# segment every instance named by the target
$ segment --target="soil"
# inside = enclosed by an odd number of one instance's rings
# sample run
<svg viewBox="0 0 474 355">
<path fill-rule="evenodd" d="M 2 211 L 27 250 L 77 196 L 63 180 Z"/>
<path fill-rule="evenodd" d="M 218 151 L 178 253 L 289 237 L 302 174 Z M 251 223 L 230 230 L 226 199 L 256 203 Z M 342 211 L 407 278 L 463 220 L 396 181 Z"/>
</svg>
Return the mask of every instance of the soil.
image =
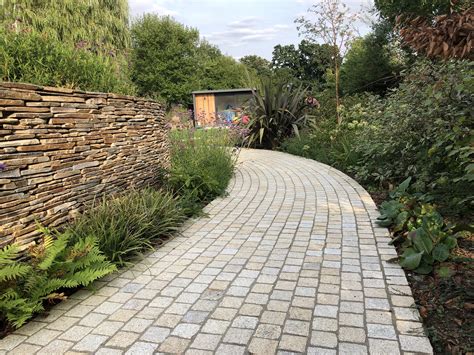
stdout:
<svg viewBox="0 0 474 355">
<path fill-rule="evenodd" d="M 423 320 L 424 325 L 433 347 L 435 354 L 474 354 L 474 237 L 470 237 L 459 241 L 459 247 L 454 253 L 453 257 L 441 265 L 450 269 L 452 273 L 447 277 L 441 277 L 435 273 L 431 275 L 420 275 L 409 272 L 406 273 L 417 305 Z"/>
</svg>

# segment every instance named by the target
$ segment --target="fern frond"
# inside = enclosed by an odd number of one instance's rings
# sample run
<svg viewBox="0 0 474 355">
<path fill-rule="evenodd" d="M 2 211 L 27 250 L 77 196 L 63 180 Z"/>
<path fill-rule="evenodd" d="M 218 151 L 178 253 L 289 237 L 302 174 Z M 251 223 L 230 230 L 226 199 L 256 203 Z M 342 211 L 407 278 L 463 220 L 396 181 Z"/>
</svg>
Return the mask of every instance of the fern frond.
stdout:
<svg viewBox="0 0 474 355">
<path fill-rule="evenodd" d="M 1 249 L 0 250 L 0 266 L 11 264 L 15 262 L 19 255 L 19 247 L 13 244 L 10 244 Z"/>
<path fill-rule="evenodd" d="M 59 235 L 57 239 L 52 242 L 49 247 L 45 249 L 45 254 L 43 260 L 39 263 L 37 267 L 42 270 L 46 270 L 51 267 L 51 266 L 58 256 L 60 254 L 64 251 L 67 246 L 68 241 L 68 237 L 65 235 Z"/>
<path fill-rule="evenodd" d="M 0 270 L 0 282 L 9 281 L 24 277 L 32 270 L 31 266 L 21 262 L 17 263 L 3 266 Z"/>
</svg>

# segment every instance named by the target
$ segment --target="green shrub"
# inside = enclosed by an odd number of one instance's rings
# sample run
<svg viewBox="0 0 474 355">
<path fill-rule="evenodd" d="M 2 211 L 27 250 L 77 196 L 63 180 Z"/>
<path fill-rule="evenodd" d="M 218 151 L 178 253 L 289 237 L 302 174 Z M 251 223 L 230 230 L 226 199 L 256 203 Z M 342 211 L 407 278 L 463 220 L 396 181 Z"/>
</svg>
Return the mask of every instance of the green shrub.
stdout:
<svg viewBox="0 0 474 355">
<path fill-rule="evenodd" d="M 127 63 L 124 58 L 120 56 L 115 57 L 94 53 L 85 49 L 75 48 L 68 44 L 63 43 L 46 35 L 33 32 L 17 32 L 0 29 L 0 79 L 4 81 L 25 82 L 41 85 L 45 85 L 65 87 L 91 91 L 111 92 L 127 94 L 135 94 L 135 89 L 129 78 Z"/>
<path fill-rule="evenodd" d="M 253 97 L 247 110 L 250 117 L 250 121 L 247 127 L 249 130 L 248 143 L 249 145 L 268 149 L 272 149 L 277 147 L 287 138 L 294 134 L 298 135 L 299 130 L 311 124 L 313 118 L 308 113 L 308 107 L 306 100 L 309 94 L 308 90 L 300 86 L 296 87 L 283 82 L 276 83 L 270 78 L 262 79 L 261 90 L 254 93 Z"/>
<path fill-rule="evenodd" d="M 474 168 L 472 161 L 474 150 L 472 143 L 473 114 L 472 109 L 473 76 L 472 66 L 467 62 L 452 62 L 435 64 L 421 60 L 410 72 L 405 74 L 405 78 L 400 87 L 387 96 L 385 100 L 370 100 L 362 116 L 374 128 L 364 133 L 364 137 L 354 147 L 361 155 L 360 161 L 351 170 L 358 180 L 365 184 L 397 185 L 409 176 L 413 176 L 414 181 L 413 186 L 416 192 L 428 193 L 437 204 L 447 213 L 470 213 L 474 199 L 473 194 Z"/>
<path fill-rule="evenodd" d="M 236 158 L 234 152 L 234 138 L 230 129 L 218 128 L 219 129 L 196 130 L 173 130 L 170 135 L 171 145 L 171 164 L 168 181 L 169 186 L 181 196 L 182 204 L 186 207 L 188 215 L 196 214 L 203 206 L 218 196 L 223 195 L 233 174 Z"/>
<path fill-rule="evenodd" d="M 396 189 L 390 193 L 391 200 L 383 202 L 380 207 L 380 211 L 381 215 L 378 219 L 378 224 L 384 227 L 390 227 L 394 235 L 393 243 L 400 243 L 402 254 L 400 258 L 400 265 L 405 268 L 421 274 L 427 274 L 432 272 L 434 267 L 438 264 L 445 261 L 449 258 L 451 250 L 457 246 L 457 238 L 462 234 L 456 233 L 453 225 L 447 225 L 443 218 L 434 205 L 424 202 L 420 196 L 410 194 L 406 192 L 412 178 L 408 178 Z"/>
<path fill-rule="evenodd" d="M 77 219 L 68 229 L 73 236 L 78 239 L 91 235 L 97 239 L 101 250 L 112 262 L 118 265 L 126 265 L 134 258 L 139 257 L 144 250 L 151 249 L 156 241 L 170 236 L 175 233 L 184 220 L 184 214 L 173 194 L 159 190 L 149 188 L 128 193 L 123 196 L 103 200 L 100 204 L 92 208 Z"/>
<path fill-rule="evenodd" d="M 69 233 L 58 234 L 54 239 L 48 230 L 43 228 L 44 235 L 42 244 L 29 249 L 27 255 L 27 261 L 18 260 L 20 253 L 18 246 L 12 245 L 0 249 L 0 318 L 17 328 L 22 325 L 35 314 L 44 310 L 44 303 L 66 298 L 61 290 L 65 288 L 75 288 L 79 286 L 86 286 L 95 280 L 116 270 L 115 266 L 108 261 L 99 249 L 97 240 L 90 235 L 72 242 Z"/>
</svg>

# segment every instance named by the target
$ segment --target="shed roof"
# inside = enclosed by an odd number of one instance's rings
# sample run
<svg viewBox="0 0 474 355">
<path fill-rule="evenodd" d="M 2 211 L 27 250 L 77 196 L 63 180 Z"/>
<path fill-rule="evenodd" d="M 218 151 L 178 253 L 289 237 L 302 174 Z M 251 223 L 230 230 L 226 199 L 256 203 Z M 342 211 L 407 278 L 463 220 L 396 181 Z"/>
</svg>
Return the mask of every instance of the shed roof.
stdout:
<svg viewBox="0 0 474 355">
<path fill-rule="evenodd" d="M 249 88 L 239 88 L 237 89 L 231 89 L 213 90 L 209 90 L 193 91 L 192 94 L 194 95 L 199 94 L 203 94 L 222 93 L 250 93 L 253 91 L 255 91 L 255 89 Z"/>
</svg>

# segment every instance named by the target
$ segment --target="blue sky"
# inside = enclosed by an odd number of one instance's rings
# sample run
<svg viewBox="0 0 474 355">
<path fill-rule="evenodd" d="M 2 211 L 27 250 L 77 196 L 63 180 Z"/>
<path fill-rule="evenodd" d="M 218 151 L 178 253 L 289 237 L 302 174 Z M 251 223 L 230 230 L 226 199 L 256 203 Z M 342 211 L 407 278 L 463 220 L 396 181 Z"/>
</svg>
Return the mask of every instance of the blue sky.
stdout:
<svg viewBox="0 0 474 355">
<path fill-rule="evenodd" d="M 217 46 L 225 53 L 237 59 L 245 55 L 254 54 L 270 59 L 273 48 L 276 44 L 296 44 L 301 40 L 296 29 L 294 22 L 295 18 L 304 14 L 308 8 L 318 0 L 129 0 L 132 16 L 136 16 L 147 12 L 151 12 L 163 15 L 170 15 L 183 24 L 199 29 L 201 36 Z M 367 10 L 372 6 L 373 0 L 344 0 L 345 4 L 353 11 Z M 369 25 L 360 21 L 357 25 L 360 34 L 368 33 Z"/>
</svg>

